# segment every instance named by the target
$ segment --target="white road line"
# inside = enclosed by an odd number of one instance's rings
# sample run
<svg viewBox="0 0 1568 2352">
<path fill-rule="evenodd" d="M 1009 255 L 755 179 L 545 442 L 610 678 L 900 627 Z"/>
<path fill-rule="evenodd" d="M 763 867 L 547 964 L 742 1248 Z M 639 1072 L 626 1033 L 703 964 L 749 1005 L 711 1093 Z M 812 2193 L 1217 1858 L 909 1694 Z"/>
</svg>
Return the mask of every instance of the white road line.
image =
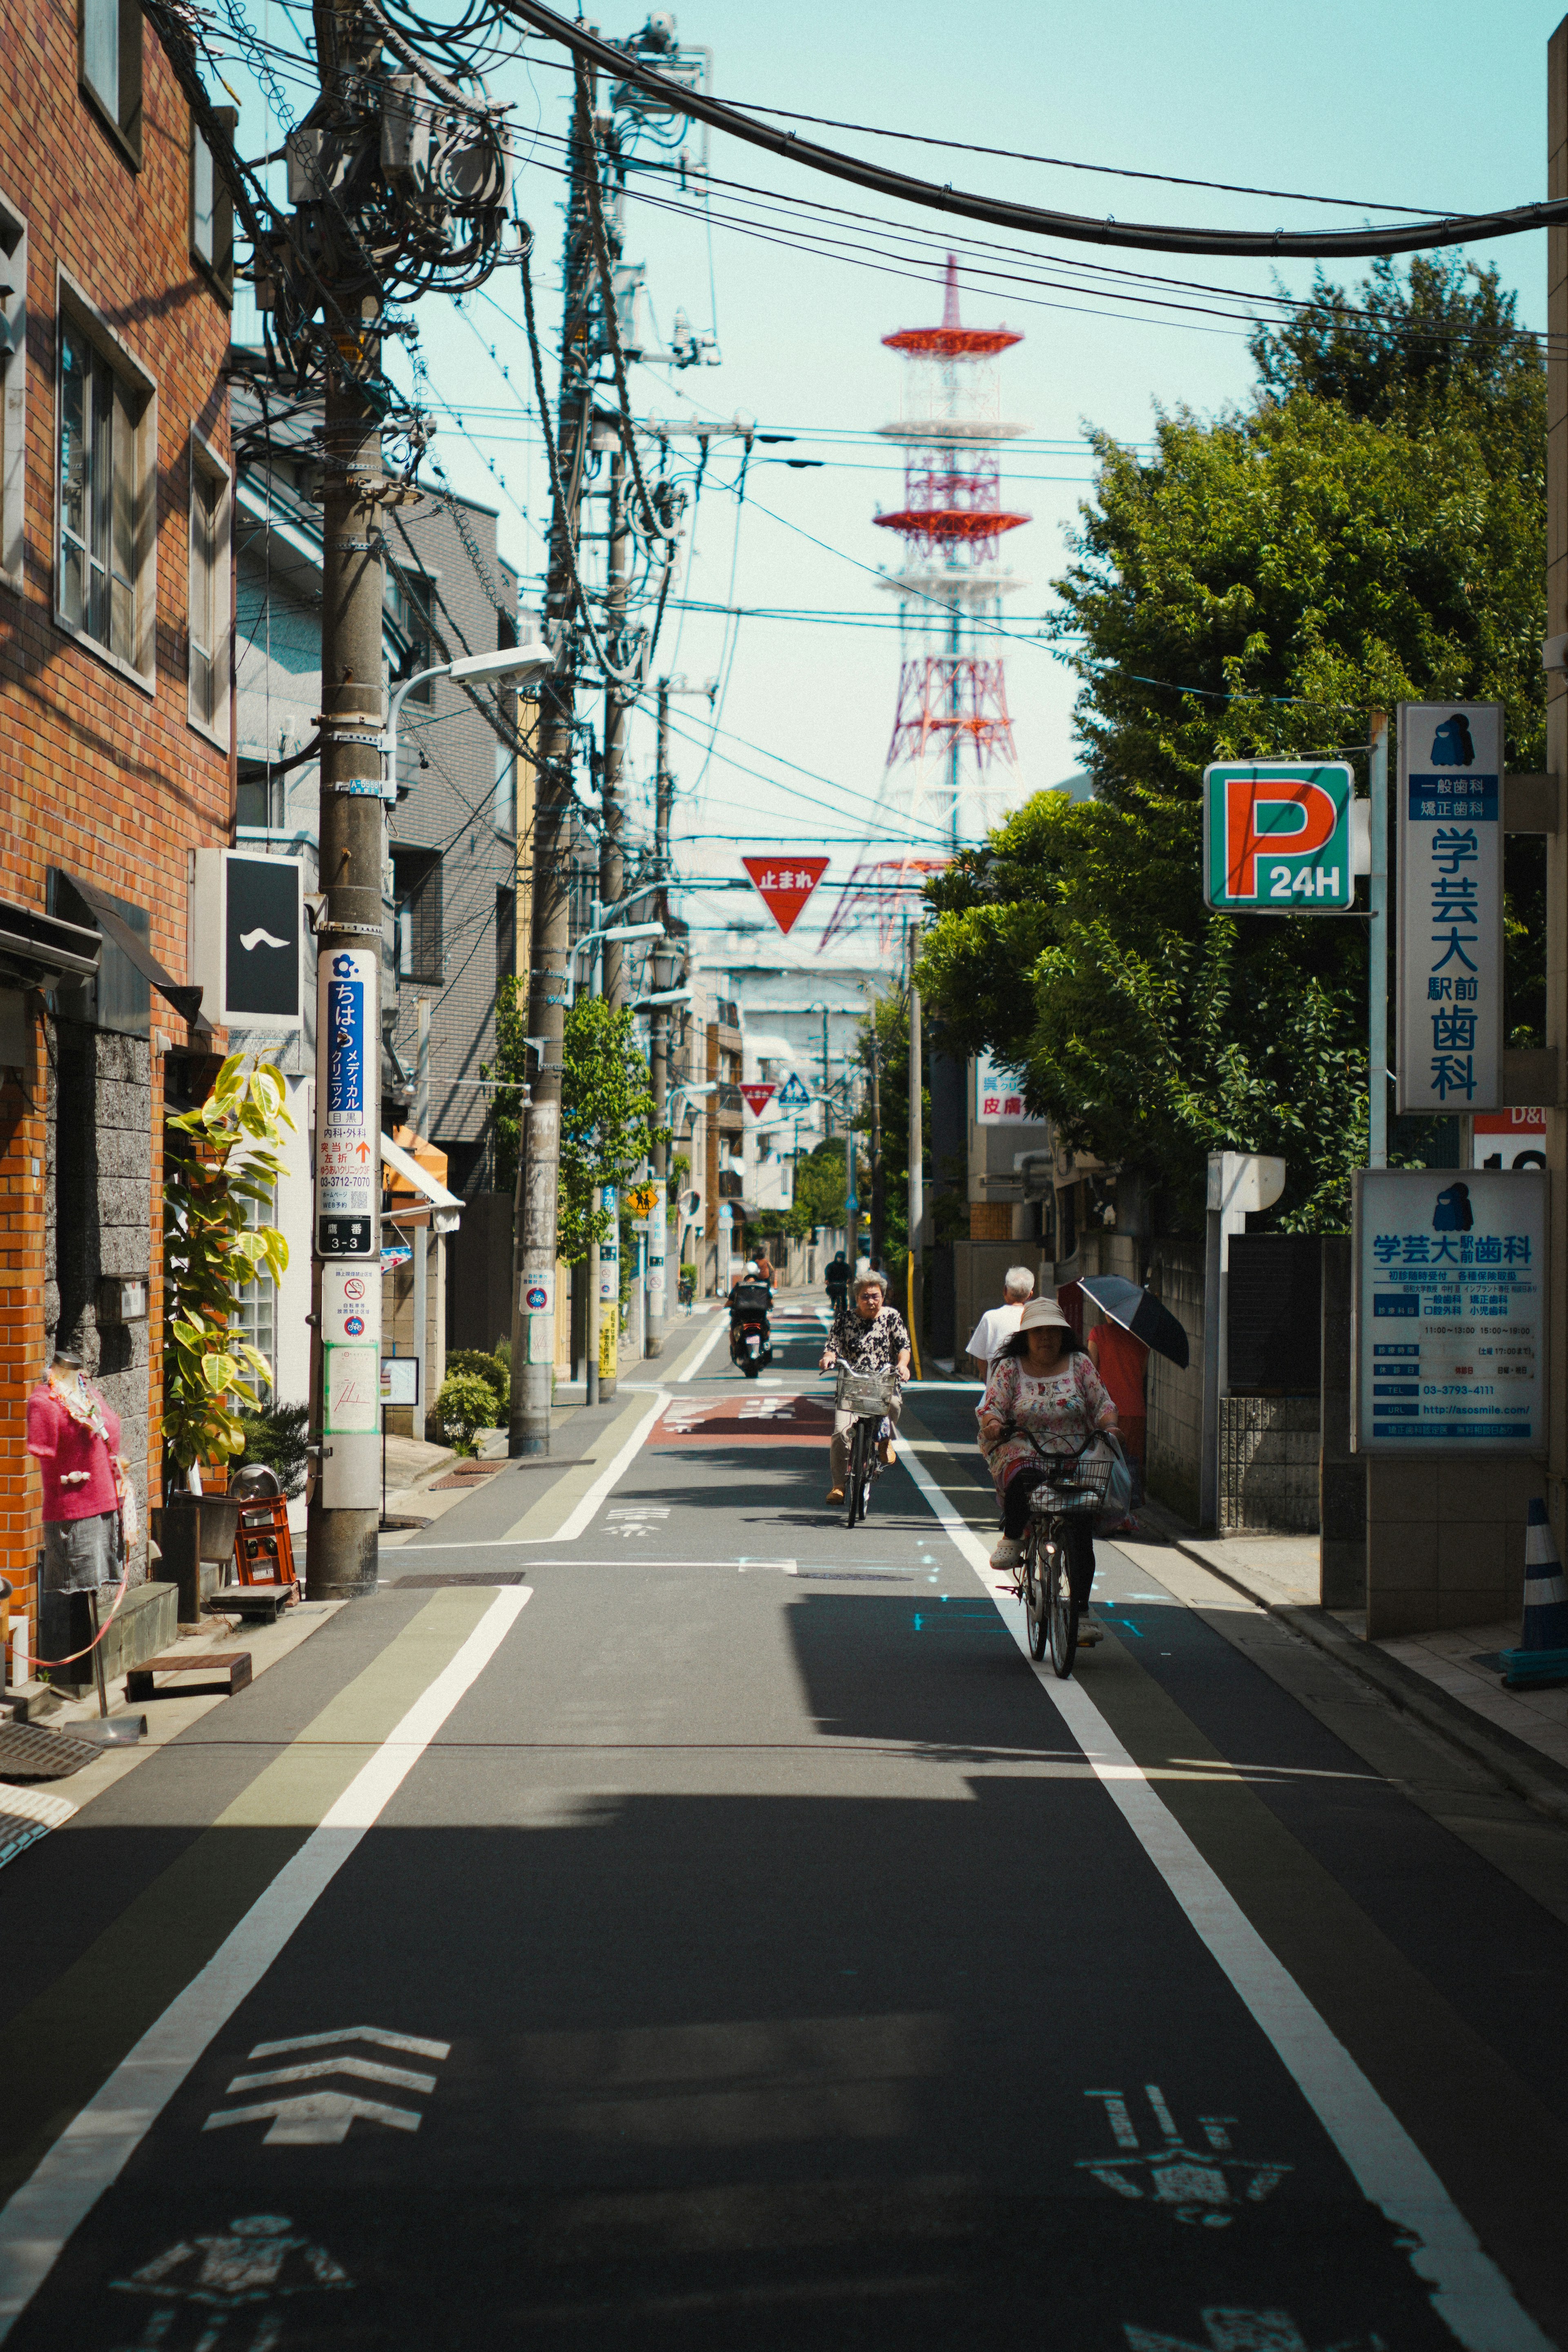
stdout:
<svg viewBox="0 0 1568 2352">
<path fill-rule="evenodd" d="M 1306 2098 L 1366 2198 L 1417 2242 L 1408 2250 L 1412 2266 L 1429 2284 L 1434 2309 L 1467 2352 L 1552 2352 L 1551 2342 L 1519 2303 L 1502 2272 L 1488 2256 L 1435 2170 L 1185 1833 L 1078 1680 L 1058 1681 L 1047 1667 L 1029 1659 L 1034 1674 L 1173 1895 Z M 905 1464 L 930 1507 L 994 1601 L 1026 1659 L 1029 1652 L 1022 1606 L 999 1589 L 985 1548 L 917 1458 Z"/>
<path fill-rule="evenodd" d="M 680 1381 L 689 1381 L 695 1379 L 718 1344 L 720 1338 L 727 1334 L 729 1327 L 728 1318 L 721 1314 L 716 1314 L 713 1328 L 687 1367 L 676 1379 Z"/>
<path fill-rule="evenodd" d="M 578 1502 L 560 1529 L 552 1536 L 516 1539 L 530 1546 L 574 1542 L 584 1534 L 605 1498 L 641 1448 L 658 1419 L 671 1400 L 668 1391 L 655 1390 L 650 1405 L 620 1450 Z"/>
<path fill-rule="evenodd" d="M 69 2237 L 115 2180 L 212 2041 L 275 1960 L 494 1655 L 532 1592 L 526 1586 L 501 1589 L 447 1666 L 436 1676 L 210 1959 L 130 2052 L 93 2099 L 82 2107 L 0 2214 L 0 2343 L 45 2281 Z"/>
</svg>

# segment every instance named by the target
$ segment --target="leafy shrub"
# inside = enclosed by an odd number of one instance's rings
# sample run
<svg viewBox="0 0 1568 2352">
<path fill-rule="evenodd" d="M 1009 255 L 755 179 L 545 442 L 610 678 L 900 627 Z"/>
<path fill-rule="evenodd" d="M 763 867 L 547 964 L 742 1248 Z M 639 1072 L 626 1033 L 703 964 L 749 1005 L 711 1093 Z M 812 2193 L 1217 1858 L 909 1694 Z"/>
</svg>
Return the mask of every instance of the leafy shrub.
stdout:
<svg viewBox="0 0 1568 2352">
<path fill-rule="evenodd" d="M 306 1478 L 308 1402 L 240 1411 L 237 1420 L 244 1433 L 244 1449 L 237 1460 L 230 1460 L 230 1474 L 247 1465 L 263 1465 L 274 1470 L 287 1496 L 301 1493 Z"/>
<path fill-rule="evenodd" d="M 461 1454 L 471 1455 L 476 1452 L 476 1432 L 496 1426 L 496 1391 L 489 1381 L 471 1371 L 448 1372 L 436 1401 L 433 1418 L 446 1443 Z"/>
<path fill-rule="evenodd" d="M 500 1349 L 493 1355 L 479 1349 L 465 1349 L 449 1351 L 446 1360 L 446 1374 L 448 1380 L 454 1375 L 478 1378 L 488 1383 L 494 1394 L 496 1404 L 495 1417 L 488 1426 L 502 1426 L 506 1423 L 510 1400 L 510 1358 Z"/>
</svg>

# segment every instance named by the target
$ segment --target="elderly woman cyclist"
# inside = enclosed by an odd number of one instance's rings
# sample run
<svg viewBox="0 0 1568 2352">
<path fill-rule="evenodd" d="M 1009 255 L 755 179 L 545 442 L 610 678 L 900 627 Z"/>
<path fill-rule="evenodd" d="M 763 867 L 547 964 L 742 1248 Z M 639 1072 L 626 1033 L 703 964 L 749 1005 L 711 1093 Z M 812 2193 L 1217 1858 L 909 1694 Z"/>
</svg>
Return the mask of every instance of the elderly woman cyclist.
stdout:
<svg viewBox="0 0 1568 2352">
<path fill-rule="evenodd" d="M 1077 1454 L 1096 1433 L 1117 1429 L 1116 1406 L 1056 1300 L 1044 1297 L 1025 1307 L 1019 1328 L 992 1364 L 988 1382 L 977 1412 L 981 1448 L 992 1474 L 1003 1516 L 1003 1536 L 991 1555 L 992 1568 L 1011 1571 L 1018 1566 L 1029 1515 L 1029 1496 L 1047 1477 L 1042 1454 Z M 1093 1570 L 1092 1547 L 1085 1543 L 1082 1559 L 1072 1561 L 1073 1599 L 1086 1609 Z"/>
<path fill-rule="evenodd" d="M 897 1310 L 887 1304 L 884 1279 L 879 1274 L 868 1272 L 856 1278 L 848 1297 L 839 1298 L 819 1368 L 826 1371 L 838 1362 L 849 1370 L 874 1373 L 890 1370 L 895 1374 L 895 1392 L 886 1409 L 889 1421 L 896 1425 L 901 1413 L 901 1383 L 910 1369 L 910 1343 L 907 1328 Z M 830 1449 L 830 1486 L 825 1500 L 830 1505 L 843 1500 L 847 1465 L 847 1434 L 856 1418 L 851 1412 L 837 1411 Z M 890 1435 L 879 1448 L 884 1464 L 891 1465 L 897 1455 Z"/>
</svg>

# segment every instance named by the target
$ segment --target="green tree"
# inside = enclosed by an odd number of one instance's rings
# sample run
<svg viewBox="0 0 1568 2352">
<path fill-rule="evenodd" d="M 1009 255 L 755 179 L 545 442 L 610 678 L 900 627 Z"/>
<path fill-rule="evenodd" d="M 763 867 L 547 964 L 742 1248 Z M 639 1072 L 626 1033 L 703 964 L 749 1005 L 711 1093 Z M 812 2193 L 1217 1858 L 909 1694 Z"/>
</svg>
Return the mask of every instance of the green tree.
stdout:
<svg viewBox="0 0 1568 2352">
<path fill-rule="evenodd" d="M 288 1244 L 280 1230 L 255 1220 L 272 1206 L 284 1168 L 279 1156 L 284 1129 L 293 1129 L 283 1079 L 276 1069 L 260 1062 L 247 1076 L 242 1053 L 224 1061 L 207 1100 L 195 1110 L 168 1118 L 165 1178 L 163 1190 L 166 1325 L 163 1364 L 163 1435 L 175 1464 L 187 1471 L 194 1463 L 240 1454 L 247 1444 L 242 1408 L 256 1413 L 261 1402 L 252 1378 L 271 1383 L 270 1366 L 258 1349 L 230 1334 L 237 1291 L 260 1275 L 280 1278 L 289 1262 Z"/>
<path fill-rule="evenodd" d="M 658 1135 L 649 1073 L 630 1008 L 614 1008 L 603 998 L 580 996 L 566 1013 L 563 1037 L 558 1251 L 565 1262 L 578 1264 L 613 1232 L 614 1215 L 598 1204 L 599 1187 L 626 1184 L 649 1157 Z M 509 975 L 497 991 L 497 1060 L 485 1070 L 507 1082 L 496 1097 L 497 1178 L 501 1190 L 510 1190 L 515 1181 L 521 1127 L 521 1084 L 527 1073 L 527 990 Z"/>
<path fill-rule="evenodd" d="M 1076 716 L 1097 798 L 1079 805 L 1042 794 L 927 889 L 939 919 L 928 935 L 921 982 L 959 1048 L 988 1046 L 1023 1073 L 1030 1107 L 1057 1119 L 1068 1142 L 1143 1171 L 1182 1224 L 1195 1216 L 1204 1151 L 1224 1147 L 1281 1151 L 1290 1169 L 1282 1220 L 1310 1230 L 1344 1222 L 1350 1170 L 1365 1157 L 1365 946 L 1359 922 L 1296 917 L 1232 921 L 1203 908 L 1199 868 L 1201 772 L 1215 758 L 1284 756 L 1364 742 L 1367 710 L 1408 698 L 1500 699 L 1507 706 L 1510 764 L 1539 770 L 1543 742 L 1544 384 L 1540 357 L 1491 272 L 1421 260 L 1405 278 L 1382 264 L 1352 298 L 1320 279 L 1311 306 L 1287 326 L 1254 337 L 1258 384 L 1249 407 L 1212 419 L 1162 415 L 1148 462 L 1100 435 L 1097 499 L 1085 507 L 1053 634 L 1083 683 Z M 1540 1001 L 1541 929 L 1532 887 L 1514 889 L 1508 938 L 1515 1011 Z"/>
</svg>

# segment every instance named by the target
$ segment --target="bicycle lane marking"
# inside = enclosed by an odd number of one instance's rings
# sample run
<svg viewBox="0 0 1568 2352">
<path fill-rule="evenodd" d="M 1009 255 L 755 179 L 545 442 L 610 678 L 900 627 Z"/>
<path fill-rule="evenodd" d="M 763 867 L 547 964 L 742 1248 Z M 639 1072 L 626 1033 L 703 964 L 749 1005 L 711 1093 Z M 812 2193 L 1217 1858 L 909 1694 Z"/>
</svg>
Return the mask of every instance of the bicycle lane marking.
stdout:
<svg viewBox="0 0 1568 2352">
<path fill-rule="evenodd" d="M 1416 2242 L 1408 2250 L 1412 2268 L 1429 2284 L 1434 2309 L 1467 2352 L 1553 2352 L 1550 2340 L 1522 2306 L 1415 2141 L 1256 1929 L 1079 1683 L 1058 1682 L 1028 1654 L 1024 1610 L 989 1581 L 987 1550 L 923 1465 L 910 1453 L 904 1464 L 934 1516 L 975 1574 L 1033 1672 L 1158 1874 L 1302 2094 L 1368 2200 Z"/>
<path fill-rule="evenodd" d="M 81 2107 L 0 2215 L 0 2343 L 53 2269 L 72 2232 L 117 2179 L 207 2047 L 268 1969 L 381 1814 L 499 1649 L 532 1594 L 530 1587 L 501 1588 L 450 1660 L 416 1698 L 206 1963 L 137 2042 L 94 2096 Z"/>
</svg>

